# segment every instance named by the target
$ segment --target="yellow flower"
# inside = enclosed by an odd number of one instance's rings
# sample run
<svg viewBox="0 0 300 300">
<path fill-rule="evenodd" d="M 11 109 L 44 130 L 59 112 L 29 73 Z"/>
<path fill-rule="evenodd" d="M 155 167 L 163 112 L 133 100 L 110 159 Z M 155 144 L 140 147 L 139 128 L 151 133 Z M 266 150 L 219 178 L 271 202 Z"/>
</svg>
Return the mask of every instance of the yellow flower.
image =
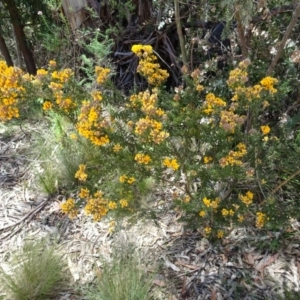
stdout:
<svg viewBox="0 0 300 300">
<path fill-rule="evenodd" d="M 113 151 L 116 152 L 118 152 L 122 150 L 123 149 L 120 144 L 115 144 L 113 147 Z"/>
<path fill-rule="evenodd" d="M 94 101 L 101 101 L 102 99 L 102 95 L 100 91 L 96 90 L 95 90 L 91 92 L 92 97 Z"/>
<path fill-rule="evenodd" d="M 270 131 L 270 127 L 267 125 L 265 126 L 261 126 L 260 128 L 262 132 L 263 135 L 267 135 Z"/>
<path fill-rule="evenodd" d="M 79 165 L 79 169 L 75 174 L 75 178 L 76 178 L 81 181 L 86 181 L 87 177 L 87 174 L 85 173 L 86 165 L 82 164 Z"/>
<path fill-rule="evenodd" d="M 107 203 L 108 201 L 104 199 L 103 198 L 103 194 L 99 191 L 97 194 L 97 198 L 95 195 L 95 198 L 89 198 L 85 207 L 84 210 L 87 215 L 92 215 L 94 221 L 98 221 L 104 216 L 108 213 Z"/>
<path fill-rule="evenodd" d="M 67 201 L 61 204 L 61 209 L 64 213 L 68 214 L 69 218 L 71 219 L 75 218 L 78 214 L 78 210 L 75 205 L 75 200 L 72 198 L 68 198 Z"/>
<path fill-rule="evenodd" d="M 139 153 L 135 155 L 135 160 L 140 164 L 146 164 L 146 165 L 150 163 L 151 161 L 151 160 L 150 156 L 145 154 Z"/>
<path fill-rule="evenodd" d="M 204 90 L 204 86 L 200 85 L 199 83 L 196 87 L 196 91 L 200 92 Z"/>
<path fill-rule="evenodd" d="M 140 58 L 139 64 L 137 69 L 138 73 L 139 73 L 145 77 L 150 85 L 157 86 L 161 85 L 167 78 L 169 75 L 167 71 L 161 69 L 159 64 L 155 61 L 157 61 L 157 57 L 154 55 L 153 51 L 152 46 L 148 45 L 133 45 L 131 50 Z"/>
<path fill-rule="evenodd" d="M 174 158 L 172 159 L 168 157 L 166 158 L 165 158 L 163 162 L 163 166 L 165 166 L 174 170 L 178 170 L 179 166 L 180 166 L 176 159 Z"/>
<path fill-rule="evenodd" d="M 242 223 L 244 220 L 244 216 L 240 215 L 238 217 L 238 221 Z"/>
<path fill-rule="evenodd" d="M 218 230 L 217 235 L 217 237 L 221 239 L 221 237 L 222 239 L 224 235 L 224 231 L 222 230 Z"/>
<path fill-rule="evenodd" d="M 204 156 L 206 157 L 203 158 L 204 164 L 208 164 L 209 162 L 213 160 L 213 158 L 211 157 Z"/>
<path fill-rule="evenodd" d="M 43 110 L 50 110 L 52 107 L 53 106 L 51 102 L 49 101 L 45 101 L 43 104 Z"/>
<path fill-rule="evenodd" d="M 252 203 L 254 195 L 252 192 L 248 191 L 245 195 L 239 194 L 239 199 L 245 204 L 247 205 L 245 206 L 249 206 Z"/>
<path fill-rule="evenodd" d="M 205 217 L 206 213 L 204 210 L 203 210 L 199 212 L 199 216 L 201 217 Z"/>
<path fill-rule="evenodd" d="M 261 212 L 257 212 L 256 215 L 256 227 L 258 228 L 262 228 L 265 224 L 265 223 L 269 218 L 266 216 L 267 215 Z"/>
<path fill-rule="evenodd" d="M 121 183 L 125 183 L 127 181 L 128 177 L 125 175 L 121 175 L 123 176 L 120 176 L 119 180 Z"/>
<path fill-rule="evenodd" d="M 95 72 L 97 76 L 96 80 L 98 84 L 102 84 L 106 81 L 109 74 L 110 73 L 110 69 L 109 68 L 105 68 L 97 66 L 95 68 Z"/>
<path fill-rule="evenodd" d="M 224 217 L 228 216 L 229 212 L 227 209 L 223 208 L 221 212 Z"/>
<path fill-rule="evenodd" d="M 112 210 L 116 209 L 117 207 L 117 203 L 113 201 L 109 201 L 108 206 L 109 209 Z"/>
<path fill-rule="evenodd" d="M 211 205 L 211 200 L 210 200 L 205 197 L 206 198 L 202 198 L 204 199 L 202 200 L 205 206 L 210 207 Z"/>
<path fill-rule="evenodd" d="M 128 207 L 128 201 L 126 199 L 122 199 L 119 201 L 122 208 Z"/>
<path fill-rule="evenodd" d="M 277 91 L 273 86 L 279 81 L 275 78 L 269 76 L 264 78 L 260 81 L 260 83 L 264 88 L 272 93 L 276 93 Z"/>
<path fill-rule="evenodd" d="M 189 195 L 186 195 L 183 199 L 182 201 L 185 203 L 189 203 L 191 198 L 190 197 Z"/>
<path fill-rule="evenodd" d="M 209 235 L 211 233 L 212 229 L 211 227 L 205 227 L 204 230 L 205 234 Z"/>
<path fill-rule="evenodd" d="M 89 197 L 89 190 L 85 188 L 81 188 L 80 193 L 78 194 L 80 198 L 85 198 Z"/>
<path fill-rule="evenodd" d="M 48 71 L 44 69 L 38 69 L 37 72 L 37 76 L 42 77 L 46 76 L 48 73 Z"/>
<path fill-rule="evenodd" d="M 128 177 L 127 183 L 129 184 L 133 184 L 135 182 L 135 178 L 134 177 L 130 177 L 129 179 Z"/>
<path fill-rule="evenodd" d="M 211 201 L 210 205 L 213 209 L 217 209 L 220 202 L 220 200 L 221 199 L 217 198 L 213 201 Z"/>
<path fill-rule="evenodd" d="M 52 68 L 56 68 L 57 64 L 55 60 L 50 60 L 49 63 L 49 67 Z"/>
</svg>

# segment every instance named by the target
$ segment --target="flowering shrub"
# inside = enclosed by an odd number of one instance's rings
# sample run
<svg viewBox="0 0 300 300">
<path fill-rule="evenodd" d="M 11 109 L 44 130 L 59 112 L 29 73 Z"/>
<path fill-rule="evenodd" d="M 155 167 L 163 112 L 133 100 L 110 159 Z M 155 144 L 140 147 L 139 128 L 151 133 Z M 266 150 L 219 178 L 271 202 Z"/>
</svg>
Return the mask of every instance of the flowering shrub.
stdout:
<svg viewBox="0 0 300 300">
<path fill-rule="evenodd" d="M 190 74 L 185 74 L 186 87 L 178 86 L 173 94 L 160 87 L 168 76 L 167 71 L 161 70 L 151 46 L 145 45 L 136 45 L 131 48 L 140 60 L 138 70 L 153 87 L 139 93 L 130 95 L 125 105 L 118 107 L 111 106 L 111 95 L 105 88 L 111 70 L 96 66 L 95 88 L 86 92 L 78 85 L 71 90 L 75 83 L 71 69 L 56 71 L 53 61 L 48 70 L 39 70 L 36 76 L 27 80 L 43 98 L 43 110 L 68 115 L 74 126 L 73 138 L 80 135 L 89 141 L 91 147 L 101 154 L 97 160 L 90 159 L 82 163 L 74 175 L 79 185 L 78 199 L 71 198 L 62 204 L 62 210 L 73 218 L 78 212 L 78 207 L 85 202 L 85 213 L 92 216 L 96 222 L 110 212 L 139 210 L 138 200 L 143 192 L 144 183 L 150 178 L 161 184 L 172 182 L 176 188 L 173 196 L 175 208 L 183 210 L 183 219 L 199 229 L 208 237 L 221 238 L 236 225 L 255 226 L 259 229 L 270 226 L 283 226 L 293 214 L 293 205 L 286 205 L 283 210 L 275 193 L 278 189 L 279 174 L 274 171 L 283 149 L 278 135 L 283 134 L 279 126 L 269 124 L 262 116 L 271 103 L 276 101 L 277 90 L 275 86 L 278 82 L 275 78 L 267 77 L 252 86 L 248 74 L 249 60 L 242 61 L 236 69 L 230 72 L 227 84 L 231 98 L 216 95 L 207 87 L 202 86 L 200 72 L 197 68 Z M 116 91 L 113 96 L 122 102 L 124 96 Z"/>
<path fill-rule="evenodd" d="M 8 67 L 4 61 L 0 61 L 0 121 L 8 121 L 14 118 L 19 118 L 19 108 L 20 102 L 23 98 L 23 94 L 25 90 L 21 82 L 21 77 L 23 73 L 20 69 L 12 67 Z"/>
</svg>

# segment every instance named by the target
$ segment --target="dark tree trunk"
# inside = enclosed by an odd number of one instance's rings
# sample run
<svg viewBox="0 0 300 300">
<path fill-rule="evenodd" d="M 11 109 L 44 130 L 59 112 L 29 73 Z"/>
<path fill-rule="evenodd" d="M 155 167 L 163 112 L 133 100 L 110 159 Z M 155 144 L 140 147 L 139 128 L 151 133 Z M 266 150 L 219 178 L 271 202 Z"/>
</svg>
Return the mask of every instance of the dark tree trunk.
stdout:
<svg viewBox="0 0 300 300">
<path fill-rule="evenodd" d="M 7 66 L 13 66 L 13 62 L 9 52 L 7 46 L 3 37 L 1 27 L 0 29 L 0 50 L 5 59 Z"/>
<path fill-rule="evenodd" d="M 14 0 L 1 0 L 8 12 L 11 20 L 16 38 L 19 44 L 20 50 L 22 52 L 24 60 L 26 65 L 27 71 L 31 74 L 35 75 L 36 73 L 36 67 L 34 57 L 27 44 L 26 38 L 21 21 L 21 17 L 20 15 L 17 7 Z"/>
</svg>

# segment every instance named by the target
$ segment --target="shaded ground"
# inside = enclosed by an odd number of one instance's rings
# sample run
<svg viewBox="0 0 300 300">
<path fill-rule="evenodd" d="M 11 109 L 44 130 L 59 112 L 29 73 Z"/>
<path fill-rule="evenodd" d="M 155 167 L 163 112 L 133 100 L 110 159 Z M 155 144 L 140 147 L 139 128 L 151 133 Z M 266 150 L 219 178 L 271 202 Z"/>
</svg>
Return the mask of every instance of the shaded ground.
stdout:
<svg viewBox="0 0 300 300">
<path fill-rule="evenodd" d="M 159 205 L 165 208 L 156 221 L 141 219 L 133 225 L 126 220 L 121 221 L 115 233 L 109 234 L 109 220 L 94 223 L 82 214 L 73 222 L 60 212 L 60 204 L 64 199 L 64 194 L 51 197 L 41 194 L 36 185 L 39 166 L 39 156 L 32 157 L 28 154 L 34 137 L 32 125 L 27 125 L 24 130 L 16 126 L 13 130 L 1 126 L 0 135 L 0 266 L 9 271 L 10 252 L 21 246 L 24 239 L 35 239 L 49 235 L 58 240 L 61 250 L 64 254 L 77 288 L 65 292 L 59 299 L 81 299 L 79 287 L 92 280 L 101 266 L 100 255 L 109 258 L 112 244 L 133 243 L 148 271 L 155 272 L 153 287 L 153 298 L 158 300 L 193 299 L 300 299 L 300 259 L 300 247 L 299 224 L 294 221 L 293 226 L 299 233 L 288 236 L 278 232 L 266 232 L 262 233 L 250 228 L 240 228 L 231 232 L 230 236 L 214 246 L 197 232 L 185 231 L 182 224 L 178 223 L 178 213 L 168 209 L 171 198 L 171 190 L 158 191 L 155 206 Z M 292 291 L 283 295 L 283 289 Z"/>
</svg>

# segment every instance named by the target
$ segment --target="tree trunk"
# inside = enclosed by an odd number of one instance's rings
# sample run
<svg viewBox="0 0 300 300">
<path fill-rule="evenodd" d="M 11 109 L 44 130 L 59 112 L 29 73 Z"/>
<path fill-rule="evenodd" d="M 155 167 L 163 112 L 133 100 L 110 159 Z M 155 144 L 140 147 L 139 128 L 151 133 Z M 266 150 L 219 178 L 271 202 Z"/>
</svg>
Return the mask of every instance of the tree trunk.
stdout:
<svg viewBox="0 0 300 300">
<path fill-rule="evenodd" d="M 23 28 L 23 26 L 21 22 L 21 17 L 20 15 L 17 7 L 14 0 L 1 0 L 8 12 L 12 23 L 16 38 L 17 38 L 21 52 L 22 52 L 24 60 L 26 65 L 27 71 L 31 74 L 35 75 L 36 73 L 36 67 L 34 58 L 32 53 L 28 47 L 25 34 Z"/>
<path fill-rule="evenodd" d="M 7 46 L 3 37 L 1 27 L 0 28 L 0 50 L 2 54 L 3 55 L 6 62 L 7 66 L 13 66 L 13 62 L 9 52 Z"/>
</svg>

